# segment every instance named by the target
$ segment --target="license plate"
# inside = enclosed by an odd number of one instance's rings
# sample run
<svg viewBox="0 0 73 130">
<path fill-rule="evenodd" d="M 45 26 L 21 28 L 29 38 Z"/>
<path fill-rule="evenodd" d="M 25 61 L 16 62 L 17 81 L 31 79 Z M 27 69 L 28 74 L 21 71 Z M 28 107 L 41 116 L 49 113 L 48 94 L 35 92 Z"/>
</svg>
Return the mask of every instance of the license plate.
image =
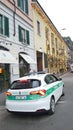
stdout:
<svg viewBox="0 0 73 130">
<path fill-rule="evenodd" d="M 15 99 L 19 100 L 23 100 L 26 99 L 26 96 L 16 96 Z"/>
</svg>

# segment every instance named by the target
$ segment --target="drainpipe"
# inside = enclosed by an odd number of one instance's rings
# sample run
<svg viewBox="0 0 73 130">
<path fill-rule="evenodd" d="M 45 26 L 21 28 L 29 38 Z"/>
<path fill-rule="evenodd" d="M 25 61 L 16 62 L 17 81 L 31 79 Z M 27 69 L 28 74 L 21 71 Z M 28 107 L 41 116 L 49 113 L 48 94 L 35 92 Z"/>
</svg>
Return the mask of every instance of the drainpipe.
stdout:
<svg viewBox="0 0 73 130">
<path fill-rule="evenodd" d="M 16 5 L 15 0 L 13 0 L 14 6 L 13 17 L 13 21 L 14 31 L 13 36 L 17 35 L 16 34 L 15 21 L 16 8 Z"/>
</svg>

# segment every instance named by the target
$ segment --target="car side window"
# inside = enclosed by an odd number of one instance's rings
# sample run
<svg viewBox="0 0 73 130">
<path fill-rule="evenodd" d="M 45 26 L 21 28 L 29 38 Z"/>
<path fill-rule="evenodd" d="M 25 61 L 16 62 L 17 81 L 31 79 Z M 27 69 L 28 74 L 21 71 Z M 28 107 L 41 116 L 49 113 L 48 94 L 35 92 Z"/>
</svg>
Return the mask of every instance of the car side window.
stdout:
<svg viewBox="0 0 73 130">
<path fill-rule="evenodd" d="M 48 75 L 45 77 L 45 81 L 47 84 L 52 83 L 58 80 L 52 75 Z"/>
<path fill-rule="evenodd" d="M 51 75 L 51 77 L 53 80 L 53 82 L 57 81 L 57 78 L 53 75 Z"/>
<path fill-rule="evenodd" d="M 48 85 L 50 83 L 49 80 L 50 82 L 50 77 L 48 75 L 45 77 L 45 81 Z"/>
</svg>

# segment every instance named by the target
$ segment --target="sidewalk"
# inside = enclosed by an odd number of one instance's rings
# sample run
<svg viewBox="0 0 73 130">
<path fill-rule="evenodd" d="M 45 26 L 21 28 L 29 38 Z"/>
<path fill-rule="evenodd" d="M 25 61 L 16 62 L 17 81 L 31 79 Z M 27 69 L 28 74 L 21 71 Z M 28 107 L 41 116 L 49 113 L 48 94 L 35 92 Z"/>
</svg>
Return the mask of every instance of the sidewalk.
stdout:
<svg viewBox="0 0 73 130">
<path fill-rule="evenodd" d="M 3 105 L 5 105 L 5 93 L 3 92 L 1 93 L 0 94 L 0 106 Z"/>
<path fill-rule="evenodd" d="M 70 72 L 71 71 L 67 71 L 67 72 L 61 74 L 57 74 L 56 76 L 61 78 L 65 76 L 66 74 Z"/>
</svg>

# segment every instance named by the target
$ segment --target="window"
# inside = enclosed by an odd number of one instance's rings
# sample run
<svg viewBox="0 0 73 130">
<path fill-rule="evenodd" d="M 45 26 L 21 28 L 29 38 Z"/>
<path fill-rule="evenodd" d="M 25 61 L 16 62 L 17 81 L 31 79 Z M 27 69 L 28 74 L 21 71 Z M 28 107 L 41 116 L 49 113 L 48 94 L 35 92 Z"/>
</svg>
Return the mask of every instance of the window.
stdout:
<svg viewBox="0 0 73 130">
<path fill-rule="evenodd" d="M 6 17 L 0 14 L 0 34 L 2 34 L 9 37 L 9 19 Z"/>
<path fill-rule="evenodd" d="M 39 80 L 33 79 L 27 79 L 25 80 L 26 79 L 22 80 L 14 81 L 11 85 L 11 89 L 28 89 L 33 88 L 40 87 L 41 83 Z"/>
<path fill-rule="evenodd" d="M 54 35 L 55 34 L 51 33 L 51 39 L 52 47 L 54 44 Z"/>
<path fill-rule="evenodd" d="M 46 40 L 49 40 L 49 29 L 47 27 L 45 30 Z"/>
<path fill-rule="evenodd" d="M 45 78 L 45 81 L 47 84 L 52 83 L 58 80 L 57 79 L 55 76 L 51 75 L 47 75 Z"/>
<path fill-rule="evenodd" d="M 28 0 L 18 0 L 18 7 L 23 10 L 27 15 L 28 13 Z"/>
<path fill-rule="evenodd" d="M 25 43 L 29 45 L 30 44 L 29 37 L 29 31 L 24 29 L 20 26 L 18 26 L 19 34 L 19 41 L 23 43 Z"/>
<path fill-rule="evenodd" d="M 57 38 L 55 38 L 55 39 L 56 49 L 57 47 Z"/>
<path fill-rule="evenodd" d="M 38 80 L 34 80 L 36 79 L 32 80 L 31 79 L 32 87 L 33 88 L 35 88 L 40 86 L 41 84 L 42 83 Z"/>
<path fill-rule="evenodd" d="M 40 36 L 40 23 L 41 22 L 37 21 L 37 32 Z"/>
<path fill-rule="evenodd" d="M 55 54 L 55 48 L 52 48 L 52 54 Z"/>
</svg>

